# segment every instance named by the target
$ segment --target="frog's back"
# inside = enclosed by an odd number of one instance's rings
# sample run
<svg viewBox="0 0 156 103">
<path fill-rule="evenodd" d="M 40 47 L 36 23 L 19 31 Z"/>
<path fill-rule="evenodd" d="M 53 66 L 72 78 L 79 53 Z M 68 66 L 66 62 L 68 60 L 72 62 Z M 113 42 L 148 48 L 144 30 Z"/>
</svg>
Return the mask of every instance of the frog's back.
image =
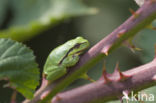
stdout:
<svg viewBox="0 0 156 103">
<path fill-rule="evenodd" d="M 81 37 L 77 37 L 77 38 L 71 40 L 59 46 L 53 50 L 52 51 L 48 57 L 48 58 L 44 67 L 45 68 L 52 66 L 57 66 L 62 65 L 60 64 L 62 60 L 63 60 L 66 55 L 67 57 L 68 52 L 70 52 L 70 51 L 77 43 L 81 43 L 82 40 L 85 40 Z"/>
<path fill-rule="evenodd" d="M 61 61 L 69 51 L 73 45 L 75 45 L 71 40 L 67 42 L 66 43 L 59 46 L 53 50 L 52 51 L 48 57 L 47 61 L 46 62 L 45 67 L 51 66 L 54 65 L 59 65 Z"/>
</svg>

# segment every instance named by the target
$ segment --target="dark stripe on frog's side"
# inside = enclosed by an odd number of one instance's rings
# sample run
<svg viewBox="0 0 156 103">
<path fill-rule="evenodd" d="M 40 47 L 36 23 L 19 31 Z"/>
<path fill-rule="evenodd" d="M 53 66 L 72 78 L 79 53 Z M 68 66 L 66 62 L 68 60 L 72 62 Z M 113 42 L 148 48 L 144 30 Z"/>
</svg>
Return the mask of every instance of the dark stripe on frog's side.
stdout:
<svg viewBox="0 0 156 103">
<path fill-rule="evenodd" d="M 82 43 L 78 43 L 71 48 L 62 59 L 59 63 L 59 65 L 61 65 L 63 61 L 73 49 L 78 48 L 79 48 L 80 45 L 85 43 L 86 42 Z M 77 53 L 80 52 L 79 50 Z"/>
</svg>

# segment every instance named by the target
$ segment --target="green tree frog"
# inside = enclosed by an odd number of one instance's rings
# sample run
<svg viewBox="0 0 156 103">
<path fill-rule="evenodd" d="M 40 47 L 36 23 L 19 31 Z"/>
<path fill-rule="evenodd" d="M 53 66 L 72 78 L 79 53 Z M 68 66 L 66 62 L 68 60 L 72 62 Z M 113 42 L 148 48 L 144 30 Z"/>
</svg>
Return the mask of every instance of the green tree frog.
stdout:
<svg viewBox="0 0 156 103">
<path fill-rule="evenodd" d="M 89 43 L 88 40 L 87 40 L 82 37 L 78 37 L 76 38 L 71 40 L 59 46 L 53 50 L 51 52 L 48 57 L 46 62 L 44 66 L 44 75 L 46 75 L 46 79 L 51 82 L 61 77 L 66 74 L 67 70 L 67 68 L 73 66 L 79 61 L 80 55 L 81 53 L 82 55 L 83 51 L 89 47 Z"/>
</svg>

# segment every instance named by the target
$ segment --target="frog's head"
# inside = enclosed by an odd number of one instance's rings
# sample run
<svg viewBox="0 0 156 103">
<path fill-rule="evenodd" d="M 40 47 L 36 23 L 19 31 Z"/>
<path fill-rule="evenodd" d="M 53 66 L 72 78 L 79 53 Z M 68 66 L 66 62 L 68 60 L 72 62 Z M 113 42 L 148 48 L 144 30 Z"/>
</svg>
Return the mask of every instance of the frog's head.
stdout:
<svg viewBox="0 0 156 103">
<path fill-rule="evenodd" d="M 73 46 L 73 48 L 71 48 L 71 50 L 69 54 L 69 55 L 76 54 L 80 54 L 86 49 L 89 47 L 89 43 L 88 40 L 87 40 L 82 37 L 78 37 L 72 40 L 71 41 L 71 42 Z"/>
</svg>

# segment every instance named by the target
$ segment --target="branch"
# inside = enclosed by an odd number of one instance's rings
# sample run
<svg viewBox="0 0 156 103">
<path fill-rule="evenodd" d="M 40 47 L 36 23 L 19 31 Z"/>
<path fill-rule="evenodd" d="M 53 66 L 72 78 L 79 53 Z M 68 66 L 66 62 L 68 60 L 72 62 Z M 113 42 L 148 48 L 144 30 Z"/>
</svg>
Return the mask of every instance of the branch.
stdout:
<svg viewBox="0 0 156 103">
<path fill-rule="evenodd" d="M 132 69 L 127 71 L 123 72 L 124 75 L 130 76 L 129 78 L 124 81 L 121 81 L 120 76 L 117 74 L 114 75 L 109 77 L 110 80 L 111 78 L 111 82 L 106 82 L 106 80 L 98 80 L 98 81 L 94 83 L 88 84 L 84 86 L 71 90 L 61 93 L 60 92 L 57 96 L 56 95 L 52 101 L 52 103 L 96 103 L 100 101 L 106 102 L 107 101 L 114 99 L 116 99 L 123 96 L 122 95 L 123 91 L 127 91 L 129 92 L 133 90 L 134 92 L 147 88 L 156 84 L 156 58 L 151 62 L 146 64 Z M 59 100 L 58 98 L 59 96 Z"/>
<path fill-rule="evenodd" d="M 43 77 L 42 85 L 39 90 L 35 93 L 35 96 L 31 101 L 27 100 L 23 102 L 25 103 L 31 103 L 40 102 L 44 103 L 48 101 L 53 97 L 59 92 L 66 87 L 75 80 L 81 75 L 86 72 L 94 65 L 100 60 L 111 52 L 118 47 L 126 40 L 132 37 L 138 32 L 142 29 L 143 29 L 151 23 L 156 17 L 156 0 L 149 0 L 140 8 L 126 21 L 120 26 L 116 29 L 110 34 L 102 40 L 99 42 L 81 57 L 79 62 L 76 66 L 71 68 L 68 74 L 62 78 L 52 84 L 47 84 L 47 81 Z"/>
</svg>

